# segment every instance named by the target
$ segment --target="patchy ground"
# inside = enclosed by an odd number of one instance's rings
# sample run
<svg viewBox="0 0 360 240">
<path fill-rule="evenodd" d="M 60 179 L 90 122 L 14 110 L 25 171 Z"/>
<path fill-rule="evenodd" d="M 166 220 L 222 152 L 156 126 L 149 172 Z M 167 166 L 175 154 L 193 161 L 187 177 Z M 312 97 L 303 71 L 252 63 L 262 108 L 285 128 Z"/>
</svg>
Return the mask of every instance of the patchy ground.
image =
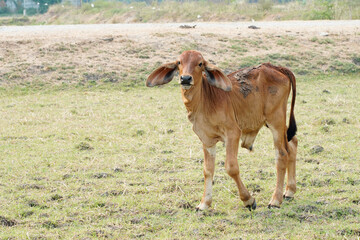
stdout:
<svg viewBox="0 0 360 240">
<path fill-rule="evenodd" d="M 287 22 L 225 23 L 196 23 L 197 27 L 187 29 L 179 28 L 180 24 L 134 24 L 88 25 L 38 26 L 16 27 L 0 27 L 0 59 L 2 63 L 0 70 L 0 85 L 36 82 L 42 82 L 59 84 L 68 83 L 79 83 L 108 81 L 113 82 L 121 82 L 125 81 L 130 84 L 142 82 L 155 65 L 166 62 L 173 61 L 183 50 L 194 49 L 201 51 L 207 59 L 215 63 L 227 72 L 246 66 L 256 65 L 262 62 L 270 62 L 287 66 L 296 73 L 301 75 L 325 73 L 359 73 L 360 57 L 360 21 L 316 21 L 310 22 L 291 21 Z M 256 25 L 261 29 L 248 29 L 249 25 Z"/>
<path fill-rule="evenodd" d="M 359 161 L 360 150 L 359 39 L 358 21 L 346 22 L 305 22 L 255 23 L 260 29 L 248 29 L 249 23 L 199 24 L 193 29 L 181 29 L 178 24 L 91 25 L 59 26 L 0 27 L 0 62 L 0 239 L 137 239 L 358 239 L 360 235 L 359 223 L 360 211 L 360 184 Z M 235 184 L 224 169 L 225 148 L 218 143 L 213 204 L 209 211 L 194 212 L 203 192 L 203 153 L 201 143 L 191 129 L 176 81 L 159 88 L 146 88 L 143 83 L 148 74 L 158 64 L 172 60 L 185 49 L 198 49 L 208 58 L 226 71 L 267 61 L 290 67 L 297 75 L 297 94 L 295 114 L 298 125 L 297 192 L 294 201 L 285 201 L 280 209 L 267 209 L 276 179 L 273 145 L 271 133 L 265 128 L 260 131 L 251 154 L 245 149 L 239 149 L 239 164 L 243 181 L 257 201 L 259 207 L 251 213 L 240 202 Z M 329 36 L 321 36 L 320 32 L 327 32 Z"/>
</svg>

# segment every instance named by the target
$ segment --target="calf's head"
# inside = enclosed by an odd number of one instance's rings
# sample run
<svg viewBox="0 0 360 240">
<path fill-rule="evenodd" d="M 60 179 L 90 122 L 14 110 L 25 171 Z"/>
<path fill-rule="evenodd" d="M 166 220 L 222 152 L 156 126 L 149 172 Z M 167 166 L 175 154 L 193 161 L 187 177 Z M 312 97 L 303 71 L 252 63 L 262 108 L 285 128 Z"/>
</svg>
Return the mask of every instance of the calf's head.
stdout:
<svg viewBox="0 0 360 240">
<path fill-rule="evenodd" d="M 208 83 L 225 91 L 231 91 L 231 82 L 221 70 L 215 66 L 206 61 L 200 53 L 196 51 L 190 50 L 192 51 L 186 51 L 181 54 L 175 62 L 165 64 L 156 69 L 151 73 L 146 82 L 146 86 L 151 87 L 168 83 L 172 80 L 177 71 L 179 72 L 179 82 L 184 90 L 188 90 L 193 87 L 200 86 L 203 79 L 203 73 L 205 74 L 205 78 L 208 82 Z"/>
</svg>

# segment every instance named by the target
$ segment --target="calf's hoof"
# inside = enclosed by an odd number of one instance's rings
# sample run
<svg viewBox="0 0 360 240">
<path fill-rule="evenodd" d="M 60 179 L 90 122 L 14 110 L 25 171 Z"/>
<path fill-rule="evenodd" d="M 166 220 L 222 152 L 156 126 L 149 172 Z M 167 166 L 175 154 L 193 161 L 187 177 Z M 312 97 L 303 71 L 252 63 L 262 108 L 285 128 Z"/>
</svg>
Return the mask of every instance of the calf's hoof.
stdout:
<svg viewBox="0 0 360 240">
<path fill-rule="evenodd" d="M 283 202 L 273 198 L 268 205 L 268 207 L 269 209 L 274 208 L 280 208 L 281 202 Z"/>
<path fill-rule="evenodd" d="M 196 208 L 196 211 L 201 211 L 206 210 L 210 207 L 208 205 L 204 203 L 200 203 Z"/>
<path fill-rule="evenodd" d="M 270 209 L 279 209 L 280 207 L 281 206 L 269 204 L 268 207 Z"/>
<path fill-rule="evenodd" d="M 288 188 L 285 192 L 285 195 L 284 193 L 283 198 L 287 200 L 295 198 L 294 197 L 295 193 L 296 192 L 289 189 Z"/>
<path fill-rule="evenodd" d="M 283 195 L 283 199 L 287 201 L 291 201 L 295 198 L 294 197 Z"/>
<path fill-rule="evenodd" d="M 255 198 L 252 204 L 246 206 L 246 208 L 250 209 L 248 210 L 250 211 L 255 210 L 257 206 Z"/>
</svg>

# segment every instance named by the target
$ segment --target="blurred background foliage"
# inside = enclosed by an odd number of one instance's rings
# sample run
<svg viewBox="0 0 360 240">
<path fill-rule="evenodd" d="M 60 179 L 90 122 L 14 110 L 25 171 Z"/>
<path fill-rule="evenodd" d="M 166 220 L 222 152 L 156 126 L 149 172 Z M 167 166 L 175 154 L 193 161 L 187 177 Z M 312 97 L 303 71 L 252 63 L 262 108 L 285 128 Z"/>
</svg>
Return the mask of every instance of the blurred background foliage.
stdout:
<svg viewBox="0 0 360 240">
<path fill-rule="evenodd" d="M 165 21 L 196 21 L 200 20 L 207 21 L 234 21 L 249 20 L 253 19 L 258 20 L 323 20 L 360 19 L 360 0 L 199 0 L 195 1 L 191 0 L 83 0 L 0 0 L 0 17 L 11 17 L 24 15 L 24 9 L 26 9 L 26 16 L 39 15 L 51 12 L 51 16 L 58 16 L 62 14 L 68 18 L 74 15 L 84 15 L 88 16 L 94 14 L 101 15 L 98 22 L 108 22 L 109 18 L 114 23 L 127 21 L 122 15 L 131 15 L 131 22 L 154 22 L 162 20 Z M 115 20 L 116 16 L 119 20 Z"/>
</svg>

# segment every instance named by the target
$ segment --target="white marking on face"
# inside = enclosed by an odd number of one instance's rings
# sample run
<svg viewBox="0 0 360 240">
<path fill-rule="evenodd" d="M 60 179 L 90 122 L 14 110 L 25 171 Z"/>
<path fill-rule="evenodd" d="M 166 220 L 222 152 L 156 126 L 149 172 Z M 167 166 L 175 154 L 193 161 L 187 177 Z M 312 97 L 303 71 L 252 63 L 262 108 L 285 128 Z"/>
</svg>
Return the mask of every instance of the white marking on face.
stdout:
<svg viewBox="0 0 360 240">
<path fill-rule="evenodd" d="M 216 155 L 216 146 L 214 146 L 210 148 L 207 148 L 207 150 L 211 157 L 215 157 Z"/>
</svg>

